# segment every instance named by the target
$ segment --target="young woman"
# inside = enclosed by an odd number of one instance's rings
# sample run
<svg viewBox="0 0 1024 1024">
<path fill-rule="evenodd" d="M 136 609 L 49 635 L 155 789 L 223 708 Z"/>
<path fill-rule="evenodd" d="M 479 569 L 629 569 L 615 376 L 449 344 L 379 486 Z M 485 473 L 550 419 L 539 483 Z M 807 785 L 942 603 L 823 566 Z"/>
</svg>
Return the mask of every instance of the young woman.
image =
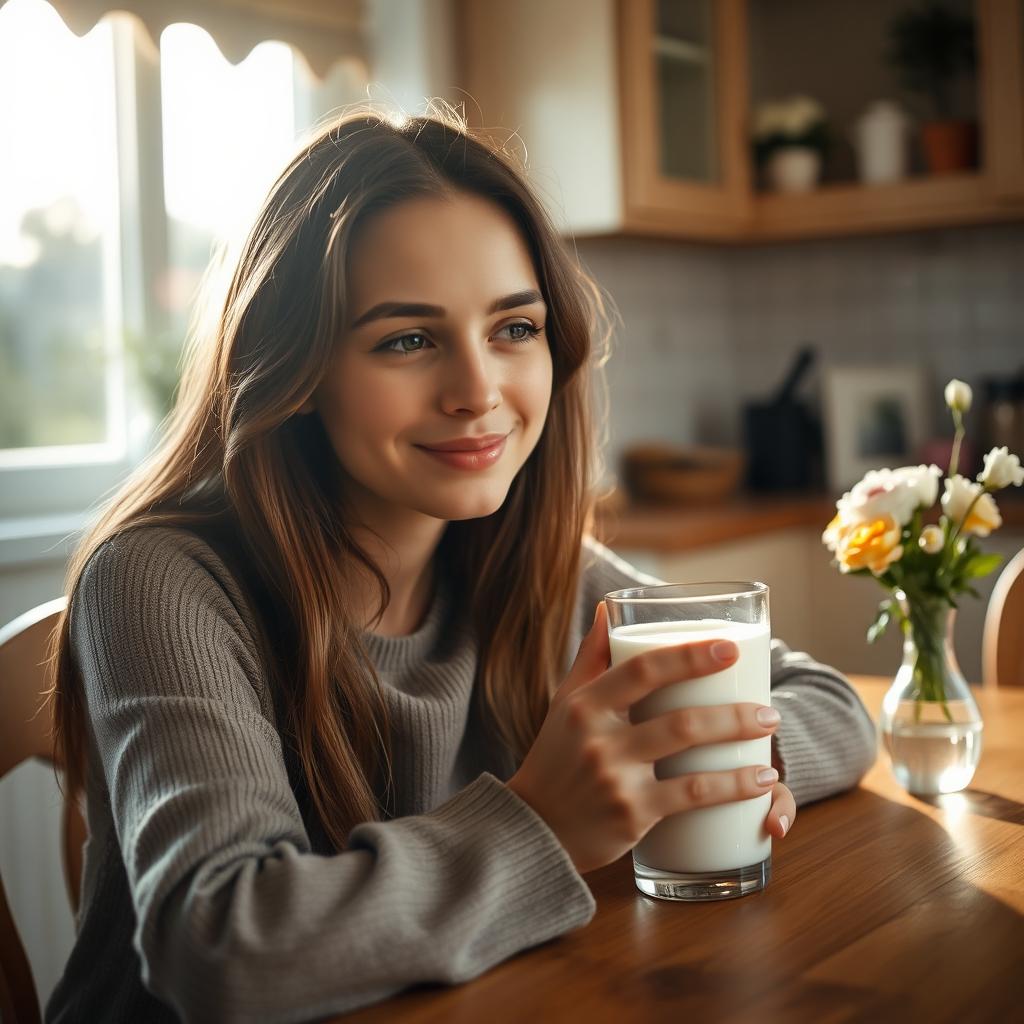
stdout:
<svg viewBox="0 0 1024 1024">
<path fill-rule="evenodd" d="M 381 1000 L 416 982 L 464 982 L 518 951 L 588 923 L 596 906 L 582 875 L 623 855 L 666 813 L 775 792 L 766 827 L 781 839 L 802 803 L 853 786 L 874 757 L 872 723 L 841 675 L 775 643 L 772 679 L 781 726 L 754 705 L 678 712 L 633 726 L 623 709 L 656 686 L 707 674 L 736 658 L 733 645 L 683 644 L 610 669 L 602 595 L 649 579 L 585 536 L 595 450 L 587 406 L 597 292 L 564 248 L 515 168 L 449 116 L 393 122 L 363 110 L 322 129 L 277 179 L 243 247 L 215 330 L 193 336 L 181 393 L 160 449 L 115 499 L 79 550 L 69 573 L 70 610 L 58 638 L 54 698 L 67 786 L 86 796 L 89 831 L 77 940 L 46 1020 L 306 1020 Z M 771 734 L 776 772 L 751 770 L 656 781 L 652 762 L 688 746 Z"/>
</svg>

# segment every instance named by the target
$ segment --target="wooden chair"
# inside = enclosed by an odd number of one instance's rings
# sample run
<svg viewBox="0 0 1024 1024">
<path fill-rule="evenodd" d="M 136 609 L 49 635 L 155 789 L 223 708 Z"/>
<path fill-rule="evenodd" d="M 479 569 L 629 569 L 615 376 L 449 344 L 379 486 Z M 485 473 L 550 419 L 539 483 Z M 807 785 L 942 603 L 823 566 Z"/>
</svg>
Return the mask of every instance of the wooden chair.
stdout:
<svg viewBox="0 0 1024 1024">
<path fill-rule="evenodd" d="M 0 630 L 0 779 L 29 758 L 36 757 L 50 764 L 54 763 L 49 706 L 43 703 L 43 696 L 48 686 L 45 664 L 50 636 L 67 601 L 63 597 L 39 606 L 18 617 Z M 26 954 L 14 923 L 0 877 L 0 1019 L 18 1024 L 36 1024 L 40 1019 L 39 1001 Z M 62 829 L 62 853 L 65 881 L 73 913 L 77 913 L 82 863 L 82 849 L 86 836 L 86 824 L 75 801 L 64 800 Z"/>
<path fill-rule="evenodd" d="M 1002 685 L 1024 685 L 1024 550 L 1021 550 L 1002 570 L 991 596 L 985 619 L 983 637 L 983 681 L 985 686 Z"/>
</svg>

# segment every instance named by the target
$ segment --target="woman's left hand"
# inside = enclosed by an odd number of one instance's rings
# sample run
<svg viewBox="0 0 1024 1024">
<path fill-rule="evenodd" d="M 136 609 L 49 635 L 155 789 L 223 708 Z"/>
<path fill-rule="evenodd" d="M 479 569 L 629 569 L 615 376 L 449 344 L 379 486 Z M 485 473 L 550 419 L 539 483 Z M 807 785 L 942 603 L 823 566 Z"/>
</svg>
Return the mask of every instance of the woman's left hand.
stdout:
<svg viewBox="0 0 1024 1024">
<path fill-rule="evenodd" d="M 790 831 L 795 820 L 796 814 L 796 807 L 794 798 L 787 786 L 780 782 L 773 787 L 772 794 L 772 805 L 766 820 L 766 828 L 773 837 L 780 839 Z"/>
</svg>

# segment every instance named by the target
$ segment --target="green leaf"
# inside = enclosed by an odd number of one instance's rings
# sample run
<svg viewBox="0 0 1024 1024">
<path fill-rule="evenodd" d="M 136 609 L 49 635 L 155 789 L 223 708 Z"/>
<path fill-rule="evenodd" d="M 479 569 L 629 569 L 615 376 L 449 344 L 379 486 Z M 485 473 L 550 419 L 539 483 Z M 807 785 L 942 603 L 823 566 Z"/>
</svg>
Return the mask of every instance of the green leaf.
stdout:
<svg viewBox="0 0 1024 1024">
<path fill-rule="evenodd" d="M 976 553 L 960 568 L 960 574 L 965 580 L 979 578 L 987 575 L 999 566 L 1003 560 L 1003 556 L 999 554 L 987 554 Z"/>
<path fill-rule="evenodd" d="M 884 614 L 870 626 L 867 632 L 867 639 L 869 643 L 875 643 L 885 632 L 890 620 L 888 614 Z"/>
</svg>

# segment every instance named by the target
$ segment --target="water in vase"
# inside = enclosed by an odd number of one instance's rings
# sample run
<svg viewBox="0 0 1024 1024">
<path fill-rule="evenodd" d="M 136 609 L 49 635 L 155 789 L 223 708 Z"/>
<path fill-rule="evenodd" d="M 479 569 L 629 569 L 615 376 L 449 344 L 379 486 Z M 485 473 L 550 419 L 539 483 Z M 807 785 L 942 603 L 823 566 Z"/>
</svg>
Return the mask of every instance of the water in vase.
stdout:
<svg viewBox="0 0 1024 1024">
<path fill-rule="evenodd" d="M 964 720 L 969 717 L 956 701 L 948 701 L 951 722 L 915 721 L 914 701 L 903 702 L 892 723 L 891 734 L 882 732 L 895 777 L 910 792 L 926 795 L 956 792 L 965 788 L 973 778 L 981 753 L 983 724 L 979 721 Z"/>
</svg>

